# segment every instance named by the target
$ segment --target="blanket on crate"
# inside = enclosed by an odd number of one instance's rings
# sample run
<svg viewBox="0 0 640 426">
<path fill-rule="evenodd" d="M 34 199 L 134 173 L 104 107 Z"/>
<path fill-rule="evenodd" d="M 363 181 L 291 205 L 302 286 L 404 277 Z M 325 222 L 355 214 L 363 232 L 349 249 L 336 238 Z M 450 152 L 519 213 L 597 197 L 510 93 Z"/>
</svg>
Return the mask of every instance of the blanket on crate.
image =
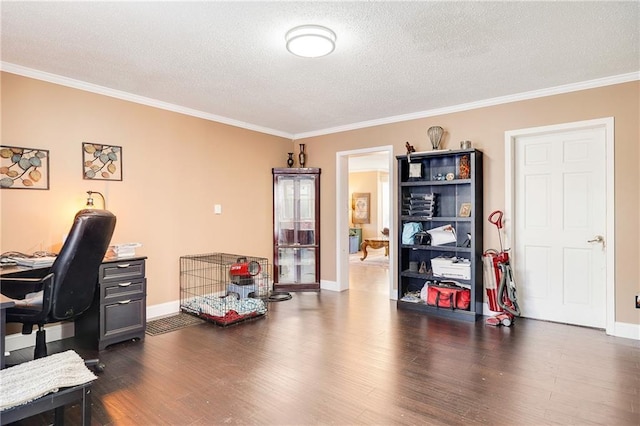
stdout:
<svg viewBox="0 0 640 426">
<path fill-rule="evenodd" d="M 249 298 L 240 298 L 234 294 L 230 294 L 224 297 L 220 297 L 213 295 L 209 295 L 194 297 L 183 302 L 181 308 L 186 311 L 191 312 L 205 318 L 222 322 L 227 323 L 241 319 L 265 314 L 267 310 L 266 304 L 261 299 Z"/>
<path fill-rule="evenodd" d="M 51 393 L 56 392 L 61 388 L 85 384 L 98 378 L 85 366 L 83 359 L 73 350 L 68 351 L 41 358 L 0 370 L 0 412 L 15 406 L 24 404 Z"/>
</svg>

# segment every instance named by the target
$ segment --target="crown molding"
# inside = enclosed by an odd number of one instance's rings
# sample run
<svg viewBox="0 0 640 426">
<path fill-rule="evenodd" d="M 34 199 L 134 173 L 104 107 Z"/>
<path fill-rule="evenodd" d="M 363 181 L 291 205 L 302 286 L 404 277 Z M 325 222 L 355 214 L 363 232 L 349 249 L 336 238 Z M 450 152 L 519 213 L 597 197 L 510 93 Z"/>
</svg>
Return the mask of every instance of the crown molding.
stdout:
<svg viewBox="0 0 640 426">
<path fill-rule="evenodd" d="M 11 73 L 73 88 L 132 102 L 208 120 L 241 128 L 293 140 L 319 136 L 370 127 L 419 119 L 520 101 L 561 94 L 618 84 L 640 80 L 640 71 L 619 75 L 515 94 L 441 108 L 377 119 L 313 131 L 294 134 L 228 118 L 137 95 L 37 70 L 6 62 L 0 62 L 0 70 Z"/>
<path fill-rule="evenodd" d="M 493 98 L 474 102 L 436 109 L 372 120 L 314 131 L 297 134 L 294 135 L 294 139 L 302 139 L 381 125 L 425 118 L 503 104 L 578 91 L 640 80 L 640 71 L 630 73 L 586 81 L 516 94 Z"/>
<path fill-rule="evenodd" d="M 5 62 L 0 62 L 0 70 L 10 73 L 48 82 L 85 91 L 115 98 L 182 114 L 258 132 L 281 137 L 288 139 L 293 139 L 293 135 L 289 133 L 256 125 L 225 117 L 212 114 L 149 98 L 73 79 L 58 75 L 37 70 Z"/>
</svg>

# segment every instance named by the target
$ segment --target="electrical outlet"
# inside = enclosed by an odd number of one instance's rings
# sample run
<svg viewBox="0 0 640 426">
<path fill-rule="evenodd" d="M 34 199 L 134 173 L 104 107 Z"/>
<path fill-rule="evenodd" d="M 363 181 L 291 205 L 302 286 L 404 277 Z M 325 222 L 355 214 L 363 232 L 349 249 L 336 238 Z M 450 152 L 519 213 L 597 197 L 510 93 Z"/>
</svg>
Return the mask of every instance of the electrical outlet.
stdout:
<svg viewBox="0 0 640 426">
<path fill-rule="evenodd" d="M 222 208 L 221 204 L 215 204 L 214 207 L 214 214 L 218 214 L 216 215 L 222 214 Z"/>
</svg>

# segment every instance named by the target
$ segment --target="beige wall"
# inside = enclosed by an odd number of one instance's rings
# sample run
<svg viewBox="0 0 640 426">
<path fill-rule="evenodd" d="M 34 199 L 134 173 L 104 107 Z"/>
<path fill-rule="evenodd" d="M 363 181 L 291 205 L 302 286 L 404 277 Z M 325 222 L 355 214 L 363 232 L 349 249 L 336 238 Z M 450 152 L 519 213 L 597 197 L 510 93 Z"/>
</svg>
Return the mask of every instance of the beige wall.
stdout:
<svg viewBox="0 0 640 426">
<path fill-rule="evenodd" d="M 41 148 L 50 150 L 50 191 L 4 189 L 0 191 L 1 219 L 0 251 L 16 250 L 25 252 L 58 249 L 76 211 L 83 207 L 87 190 L 101 191 L 107 197 L 107 207 L 118 217 L 113 242 L 141 242 L 144 246 L 137 252 L 147 256 L 148 306 L 179 300 L 179 258 L 183 255 L 216 252 L 236 253 L 272 258 L 272 167 L 286 167 L 287 152 L 291 150 L 290 140 L 238 128 L 2 72 L 2 116 L 1 143 L 5 145 Z M 81 145 L 83 141 L 119 145 L 123 147 L 123 182 L 83 181 Z M 222 215 L 214 215 L 214 204 L 222 204 Z"/>
<path fill-rule="evenodd" d="M 0 251 L 17 250 L 29 252 L 58 247 L 74 213 L 83 206 L 87 190 L 102 191 L 107 197 L 108 208 L 119 217 L 114 242 L 140 242 L 144 244 L 139 253 L 148 256 L 148 305 L 176 301 L 179 297 L 179 257 L 186 254 L 225 252 L 271 257 L 272 231 L 271 167 L 286 167 L 287 152 L 302 142 L 307 144 L 308 167 L 321 167 L 322 280 L 336 281 L 335 248 L 335 207 L 336 152 L 393 144 L 396 155 L 404 154 L 404 142 L 409 141 L 418 151 L 431 149 L 425 130 L 432 125 L 440 125 L 447 130 L 443 148 L 455 147 L 460 140 L 469 140 L 485 153 L 485 210 L 504 209 L 504 131 L 613 116 L 615 120 L 616 238 L 616 321 L 640 324 L 640 310 L 633 309 L 633 296 L 640 291 L 640 220 L 637 212 L 640 207 L 639 144 L 640 82 L 634 82 L 462 112 L 294 141 L 246 130 L 2 72 L 2 144 L 49 149 L 51 156 L 50 191 L 18 190 L 0 190 Z M 82 141 L 123 145 L 124 180 L 120 183 L 82 180 L 81 145 Z M 486 248 L 497 246 L 496 232 L 485 223 Z M 222 204 L 223 215 L 213 215 L 213 204 Z"/>
<path fill-rule="evenodd" d="M 634 309 L 634 295 L 640 293 L 639 277 L 640 273 L 640 221 L 638 217 L 640 176 L 639 171 L 640 81 L 500 105 L 438 116 L 309 138 L 298 141 L 306 143 L 311 165 L 323 169 L 321 203 L 322 242 L 322 280 L 336 280 L 335 249 L 336 170 L 335 165 L 336 152 L 388 145 L 394 145 L 394 155 L 405 154 L 404 144 L 407 140 L 419 151 L 431 150 L 426 131 L 431 125 L 440 125 L 447 130 L 442 148 L 456 148 L 461 140 L 471 140 L 474 147 L 484 151 L 484 207 L 487 212 L 497 209 L 504 209 L 504 131 L 614 116 L 615 120 L 615 167 L 616 285 L 616 322 L 640 324 L 640 310 Z M 485 248 L 498 247 L 497 233 L 485 222 Z"/>
</svg>

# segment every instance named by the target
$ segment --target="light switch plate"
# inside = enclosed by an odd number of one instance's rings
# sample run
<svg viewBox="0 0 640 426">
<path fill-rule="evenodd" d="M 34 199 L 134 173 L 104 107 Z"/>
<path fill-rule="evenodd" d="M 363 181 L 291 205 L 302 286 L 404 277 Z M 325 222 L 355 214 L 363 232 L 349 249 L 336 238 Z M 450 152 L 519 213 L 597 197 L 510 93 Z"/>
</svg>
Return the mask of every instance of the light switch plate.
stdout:
<svg viewBox="0 0 640 426">
<path fill-rule="evenodd" d="M 222 212 L 222 206 L 219 204 L 215 204 L 214 207 L 214 213 L 217 214 L 221 214 Z"/>
</svg>

